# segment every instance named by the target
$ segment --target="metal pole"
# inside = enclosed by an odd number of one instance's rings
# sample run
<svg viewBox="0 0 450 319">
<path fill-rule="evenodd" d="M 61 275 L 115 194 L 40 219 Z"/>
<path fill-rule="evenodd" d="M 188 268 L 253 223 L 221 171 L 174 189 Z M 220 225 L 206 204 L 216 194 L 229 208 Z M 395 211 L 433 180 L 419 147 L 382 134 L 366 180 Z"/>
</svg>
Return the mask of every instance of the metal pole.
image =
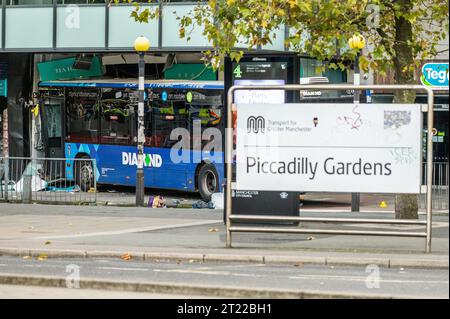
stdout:
<svg viewBox="0 0 450 319">
<path fill-rule="evenodd" d="M 360 210 L 360 193 L 351 193 L 351 212 L 359 212 Z M 354 75 L 354 85 L 360 85 L 360 76 L 359 61 L 359 57 L 360 53 L 358 52 L 355 58 Z M 360 100 L 360 94 L 359 90 L 355 89 L 354 92 L 354 105 L 359 104 Z"/>
<path fill-rule="evenodd" d="M 137 135 L 138 148 L 137 159 L 136 184 L 136 206 L 144 206 L 144 144 L 145 140 L 144 129 L 144 85 L 145 69 L 144 52 L 139 52 L 139 82 L 138 87 L 139 93 L 138 112 Z"/>
<path fill-rule="evenodd" d="M 9 168 L 10 170 L 9 156 L 7 153 L 5 159 L 4 175 L 4 179 L 6 188 L 5 197 L 6 202 L 8 202 L 9 186 Z"/>
<path fill-rule="evenodd" d="M 426 237 L 426 253 L 431 253 L 432 227 L 432 193 L 433 171 L 433 138 L 432 129 L 434 125 L 434 93 L 432 89 L 426 87 L 428 95 L 428 103 L 427 126 L 427 177 L 426 212 L 427 216 Z"/>
<path fill-rule="evenodd" d="M 225 209 L 226 215 L 226 247 L 230 249 L 232 240 L 231 236 L 230 226 L 231 228 L 231 221 L 230 217 L 232 213 L 232 174 L 232 167 L 233 161 L 232 157 L 233 145 L 233 135 L 232 116 L 233 94 L 234 90 L 235 89 L 231 88 L 228 93 L 227 102 L 227 116 L 226 139 L 226 175 L 226 205 Z"/>
<path fill-rule="evenodd" d="M 96 159 L 93 159 L 93 172 L 94 190 L 94 202 L 96 205 L 97 201 L 97 168 Z"/>
<path fill-rule="evenodd" d="M 427 236 L 425 232 L 413 232 L 391 231 L 378 231 L 356 230 L 347 230 L 325 229 L 308 229 L 290 228 L 268 227 L 236 226 L 232 226 L 230 231 L 237 232 L 247 232 L 270 233 L 310 234 L 325 234 L 348 235 L 358 235 L 381 236 L 387 236 L 410 237 L 419 237 L 423 238 Z"/>
</svg>

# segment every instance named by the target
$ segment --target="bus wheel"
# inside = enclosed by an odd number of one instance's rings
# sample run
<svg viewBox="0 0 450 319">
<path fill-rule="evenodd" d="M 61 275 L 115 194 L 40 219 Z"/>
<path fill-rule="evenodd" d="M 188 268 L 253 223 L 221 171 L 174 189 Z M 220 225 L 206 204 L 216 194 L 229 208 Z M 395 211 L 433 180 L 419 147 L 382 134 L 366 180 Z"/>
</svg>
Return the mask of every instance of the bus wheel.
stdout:
<svg viewBox="0 0 450 319">
<path fill-rule="evenodd" d="M 89 157 L 84 157 L 79 160 L 74 162 L 77 164 L 76 167 L 75 171 L 76 173 L 75 177 L 76 183 L 80 186 L 81 190 L 85 192 L 89 190 L 90 188 L 94 186 L 93 177 L 93 172 L 92 161 L 90 161 Z M 84 161 L 82 159 L 88 159 Z"/>
<path fill-rule="evenodd" d="M 210 164 L 204 164 L 200 169 L 198 175 L 198 189 L 201 196 L 203 200 L 209 202 L 213 193 L 219 192 L 219 179 L 218 174 L 214 166 Z"/>
</svg>

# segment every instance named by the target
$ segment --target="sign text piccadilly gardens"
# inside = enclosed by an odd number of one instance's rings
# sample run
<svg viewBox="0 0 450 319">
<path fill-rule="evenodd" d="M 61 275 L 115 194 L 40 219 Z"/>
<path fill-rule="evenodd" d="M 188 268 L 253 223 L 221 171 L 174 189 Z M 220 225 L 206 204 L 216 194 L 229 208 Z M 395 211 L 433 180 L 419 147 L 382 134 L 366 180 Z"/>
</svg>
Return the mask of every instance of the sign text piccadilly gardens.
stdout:
<svg viewBox="0 0 450 319">
<path fill-rule="evenodd" d="M 366 104 L 315 104 L 277 104 L 264 106 L 244 104 L 238 105 L 238 123 L 236 160 L 237 166 L 236 189 L 311 191 L 350 192 L 419 193 L 421 183 L 421 139 L 422 115 L 420 105 Z"/>
</svg>

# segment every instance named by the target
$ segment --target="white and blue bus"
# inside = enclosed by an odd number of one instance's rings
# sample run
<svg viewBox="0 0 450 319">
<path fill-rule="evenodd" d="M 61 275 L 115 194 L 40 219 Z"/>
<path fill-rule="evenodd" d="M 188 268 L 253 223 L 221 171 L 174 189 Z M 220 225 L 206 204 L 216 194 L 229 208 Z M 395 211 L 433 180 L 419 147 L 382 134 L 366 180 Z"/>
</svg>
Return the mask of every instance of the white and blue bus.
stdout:
<svg viewBox="0 0 450 319">
<path fill-rule="evenodd" d="M 94 175 L 98 184 L 105 184 L 134 186 L 136 177 L 137 147 L 137 83 L 133 80 L 106 80 L 48 81 L 39 83 L 39 102 L 41 106 L 47 156 L 67 158 L 65 171 L 66 179 L 75 181 L 85 192 L 92 185 Z M 161 81 L 145 81 L 145 126 L 144 165 L 145 187 L 199 192 L 204 200 L 209 200 L 213 193 L 221 191 L 224 173 L 224 153 L 221 147 L 211 147 L 211 145 L 222 145 L 222 138 L 225 125 L 224 87 L 222 82 L 159 80 Z M 74 168 L 70 160 L 75 158 L 96 159 L 96 168 L 90 160 L 85 162 L 78 168 Z"/>
</svg>

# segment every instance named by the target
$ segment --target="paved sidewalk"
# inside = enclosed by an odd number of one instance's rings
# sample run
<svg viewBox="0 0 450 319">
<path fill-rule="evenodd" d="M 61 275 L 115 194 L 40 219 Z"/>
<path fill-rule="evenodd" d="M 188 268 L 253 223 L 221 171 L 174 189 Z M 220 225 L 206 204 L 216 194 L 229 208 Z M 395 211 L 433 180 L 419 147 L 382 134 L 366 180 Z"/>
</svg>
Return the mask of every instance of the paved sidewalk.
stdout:
<svg viewBox="0 0 450 319">
<path fill-rule="evenodd" d="M 18 285 L 0 285 L 0 299 L 200 299 L 209 299 L 212 297 L 208 297 L 199 295 L 191 295 L 187 294 L 181 295 L 173 294 L 151 293 L 142 292 L 122 291 L 105 290 L 95 289 L 69 289 L 61 287 L 56 288 L 54 287 L 30 286 Z"/>
<path fill-rule="evenodd" d="M 44 254 L 50 257 L 120 257 L 128 252 L 133 258 L 154 259 L 189 259 L 205 261 L 247 261 L 263 263 L 293 263 L 342 264 L 358 265 L 374 263 L 385 267 L 423 267 L 448 268 L 448 253 L 449 249 L 448 234 L 448 216 L 434 216 L 433 229 L 433 254 L 424 254 L 425 240 L 421 238 L 295 234 L 279 234 L 237 233 L 233 234 L 233 248 L 227 249 L 224 244 L 225 236 L 222 211 L 214 210 L 179 209 L 162 209 L 110 207 L 60 206 L 12 204 L 2 204 L 0 206 L 0 253 L 27 256 L 36 256 Z M 419 231 L 423 226 L 352 225 L 304 224 L 301 227 L 338 227 L 343 229 L 400 230 Z M 302 216 L 333 217 L 392 218 L 390 213 L 350 213 L 316 212 L 302 212 Z"/>
</svg>

